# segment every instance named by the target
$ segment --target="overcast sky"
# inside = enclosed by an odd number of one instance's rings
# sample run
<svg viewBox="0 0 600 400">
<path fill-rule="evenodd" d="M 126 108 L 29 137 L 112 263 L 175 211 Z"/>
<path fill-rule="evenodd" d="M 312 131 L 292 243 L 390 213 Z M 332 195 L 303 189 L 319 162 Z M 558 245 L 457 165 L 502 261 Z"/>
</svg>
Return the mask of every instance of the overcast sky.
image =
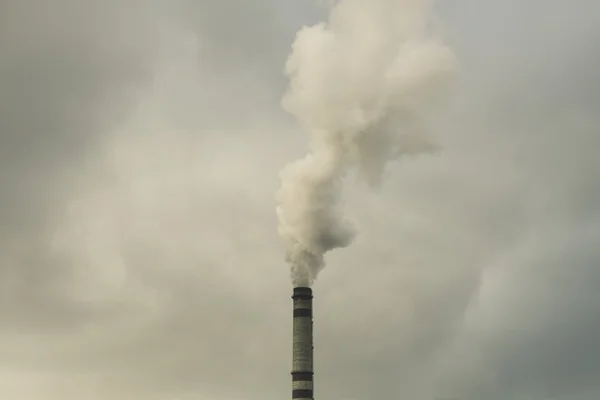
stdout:
<svg viewBox="0 0 600 400">
<path fill-rule="evenodd" d="M 279 169 L 306 151 L 307 137 L 279 103 L 287 83 L 281 72 L 298 28 L 323 19 L 327 11 L 310 1 L 290 0 L 0 0 L 0 398 L 10 400 L 248 400 L 289 398 L 291 387 L 291 282 L 276 229 L 275 202 Z M 437 155 L 403 160 L 388 171 L 380 193 L 371 193 L 363 183 L 350 181 L 347 192 L 348 211 L 361 229 L 353 246 L 328 254 L 326 267 L 315 284 L 315 397 L 334 400 L 401 399 L 422 400 L 595 400 L 600 398 L 600 68 L 600 3 L 594 0 L 445 0 L 437 7 L 446 38 L 462 67 L 449 109 L 432 124 L 444 149 Z"/>
</svg>

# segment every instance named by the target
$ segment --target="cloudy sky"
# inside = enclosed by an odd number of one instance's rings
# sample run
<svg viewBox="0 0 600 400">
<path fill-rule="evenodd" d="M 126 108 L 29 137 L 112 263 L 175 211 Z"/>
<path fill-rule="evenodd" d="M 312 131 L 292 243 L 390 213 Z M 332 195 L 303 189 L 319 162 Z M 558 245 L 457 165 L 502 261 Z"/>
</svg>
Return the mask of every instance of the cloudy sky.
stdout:
<svg viewBox="0 0 600 400">
<path fill-rule="evenodd" d="M 0 398 L 10 400 L 241 400 L 290 398 L 291 283 L 276 230 L 275 203 L 279 169 L 306 151 L 306 135 L 279 105 L 287 83 L 282 71 L 297 29 L 326 17 L 326 10 L 312 1 L 165 0 L 0 0 Z M 432 123 L 444 150 L 435 155 L 403 160 L 388 171 L 382 190 L 374 194 L 359 182 L 348 182 L 348 212 L 361 228 L 353 246 L 327 255 L 327 266 L 315 284 L 315 395 L 322 399 L 357 400 L 399 398 L 415 400 L 594 400 L 600 398 L 600 167 L 600 46 L 600 4 L 596 1 L 529 0 L 449 0 L 436 2 L 443 32 L 462 68 L 447 111 Z"/>
</svg>

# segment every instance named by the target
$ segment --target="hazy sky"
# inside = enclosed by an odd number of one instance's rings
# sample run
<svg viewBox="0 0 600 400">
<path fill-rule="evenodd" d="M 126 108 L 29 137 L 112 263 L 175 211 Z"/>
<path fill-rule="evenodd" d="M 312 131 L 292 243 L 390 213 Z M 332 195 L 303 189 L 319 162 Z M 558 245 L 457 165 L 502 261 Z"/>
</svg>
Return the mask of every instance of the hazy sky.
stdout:
<svg viewBox="0 0 600 400">
<path fill-rule="evenodd" d="M 0 0 L 0 398 L 10 400 L 253 400 L 291 397 L 291 283 L 276 230 L 275 203 L 279 169 L 306 151 L 307 137 L 279 104 L 287 83 L 281 72 L 297 30 L 324 17 L 327 11 L 310 1 L 166 0 Z M 444 148 L 439 154 L 403 160 L 388 171 L 380 193 L 372 193 L 362 182 L 350 181 L 347 190 L 348 211 L 361 229 L 353 246 L 328 254 L 326 267 L 315 284 L 315 396 L 320 399 L 361 400 L 400 398 L 414 400 L 595 400 L 600 398 L 600 125 L 600 4 L 596 1 L 529 0 L 449 0 L 437 2 L 442 28 L 462 67 L 449 110 L 432 123 Z"/>
</svg>

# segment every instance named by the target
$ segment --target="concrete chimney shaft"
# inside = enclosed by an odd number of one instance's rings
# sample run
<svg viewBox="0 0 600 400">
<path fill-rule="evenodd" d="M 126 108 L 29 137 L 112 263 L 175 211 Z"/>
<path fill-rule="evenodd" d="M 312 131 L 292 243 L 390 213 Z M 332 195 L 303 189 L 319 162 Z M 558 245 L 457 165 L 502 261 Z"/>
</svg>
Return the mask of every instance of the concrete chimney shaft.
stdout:
<svg viewBox="0 0 600 400">
<path fill-rule="evenodd" d="M 312 304 L 312 290 L 308 287 L 295 287 L 293 293 L 293 341 L 292 382 L 292 399 L 297 400 L 314 400 L 313 385 L 313 337 Z"/>
</svg>

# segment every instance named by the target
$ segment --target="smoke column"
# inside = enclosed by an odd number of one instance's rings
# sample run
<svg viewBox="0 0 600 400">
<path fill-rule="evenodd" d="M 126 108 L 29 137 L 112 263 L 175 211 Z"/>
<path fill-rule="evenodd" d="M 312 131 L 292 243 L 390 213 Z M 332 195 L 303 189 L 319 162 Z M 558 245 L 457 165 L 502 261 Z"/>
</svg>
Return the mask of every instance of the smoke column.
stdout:
<svg viewBox="0 0 600 400">
<path fill-rule="evenodd" d="M 280 234 L 286 246 L 286 259 L 291 265 L 292 281 L 295 287 L 310 287 L 323 265 L 325 252 L 350 245 L 356 233 L 351 223 L 346 220 L 341 209 L 341 186 L 348 173 L 358 171 L 372 187 L 378 186 L 387 164 L 402 155 L 432 152 L 436 147 L 424 130 L 424 115 L 441 99 L 456 70 L 456 62 L 452 53 L 437 36 L 434 27 L 434 17 L 429 0 L 341 0 L 330 4 L 328 22 L 303 28 L 298 32 L 284 70 L 290 81 L 290 86 L 282 101 L 283 108 L 294 116 L 310 134 L 310 151 L 305 157 L 286 166 L 280 173 L 281 187 L 277 194 L 277 212 Z"/>
</svg>

